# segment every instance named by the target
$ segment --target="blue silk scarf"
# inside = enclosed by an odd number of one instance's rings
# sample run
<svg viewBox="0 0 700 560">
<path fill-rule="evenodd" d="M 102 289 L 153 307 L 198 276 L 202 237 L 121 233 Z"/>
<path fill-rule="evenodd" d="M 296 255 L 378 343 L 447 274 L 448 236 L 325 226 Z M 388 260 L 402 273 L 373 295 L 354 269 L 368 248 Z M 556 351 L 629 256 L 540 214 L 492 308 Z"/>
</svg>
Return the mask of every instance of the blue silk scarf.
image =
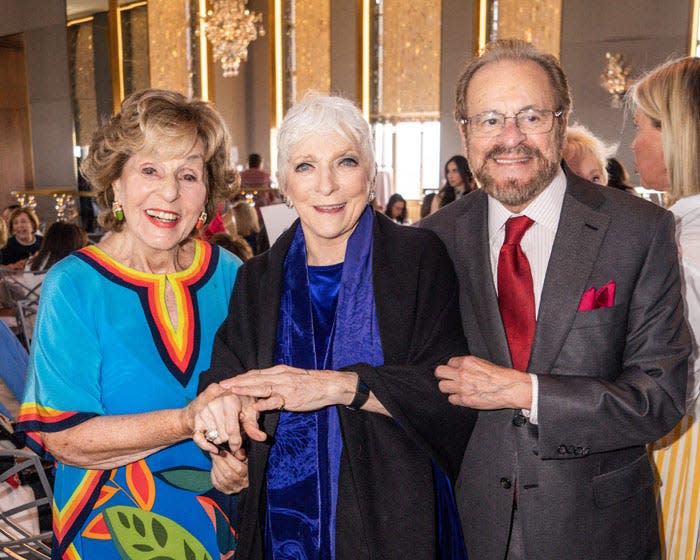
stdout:
<svg viewBox="0 0 700 560">
<path fill-rule="evenodd" d="M 310 369 L 338 369 L 357 363 L 366 363 L 374 367 L 384 364 L 372 279 L 372 250 L 374 214 L 367 206 L 348 242 L 338 288 L 332 285 L 337 269 L 309 273 L 303 230 L 299 225 L 285 260 L 276 340 L 275 363 Z M 334 406 L 307 413 L 281 412 L 273 444 L 268 458 L 265 545 L 265 559 L 333 560 L 335 555 L 336 513 L 341 454 L 343 447 L 338 413 Z M 449 479 L 434 465 L 439 549 L 439 558 L 460 559 L 465 558 L 458 518 Z"/>
</svg>

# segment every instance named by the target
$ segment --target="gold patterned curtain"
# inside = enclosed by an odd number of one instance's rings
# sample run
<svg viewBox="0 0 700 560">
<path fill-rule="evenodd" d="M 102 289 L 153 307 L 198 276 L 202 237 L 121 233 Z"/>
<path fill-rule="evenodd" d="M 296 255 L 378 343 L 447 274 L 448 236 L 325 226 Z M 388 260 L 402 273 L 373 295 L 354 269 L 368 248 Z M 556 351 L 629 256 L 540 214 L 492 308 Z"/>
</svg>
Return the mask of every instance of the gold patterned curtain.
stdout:
<svg viewBox="0 0 700 560">
<path fill-rule="evenodd" d="M 441 0 L 381 0 L 374 3 L 372 38 L 373 49 L 372 88 L 372 121 L 439 120 L 440 86 Z"/>
<path fill-rule="evenodd" d="M 93 19 L 69 26 L 67 30 L 68 34 L 71 91 L 75 115 L 75 130 L 77 145 L 89 145 L 93 132 L 98 128 L 95 83 L 93 37 Z"/>
<path fill-rule="evenodd" d="M 190 75 L 188 45 L 192 42 L 190 19 L 197 19 L 196 6 L 182 0 L 175 2 L 171 0 L 148 0 L 147 16 L 148 20 L 148 27 L 146 35 L 148 42 L 148 57 L 150 64 L 150 87 L 173 89 L 187 96 L 192 95 L 193 91 Z M 189 15 L 191 10 L 194 14 L 194 18 Z"/>
<path fill-rule="evenodd" d="M 552 54 L 558 58 L 560 54 L 561 36 L 561 20 L 562 0 L 490 0 L 489 4 L 490 16 L 490 33 L 486 33 L 490 39 L 503 38 L 513 38 L 522 39 L 532 43 L 540 50 Z"/>
<path fill-rule="evenodd" d="M 297 101 L 303 97 L 305 93 L 311 90 L 326 94 L 330 93 L 331 74 L 330 61 L 330 0 L 286 0 L 285 5 L 285 20 L 287 24 L 287 31 L 285 35 L 285 111 Z"/>
<path fill-rule="evenodd" d="M 146 4 L 141 3 L 120 10 L 120 18 L 122 46 L 124 84 L 124 97 L 136 91 L 150 86 L 149 53 L 149 10 Z"/>
</svg>

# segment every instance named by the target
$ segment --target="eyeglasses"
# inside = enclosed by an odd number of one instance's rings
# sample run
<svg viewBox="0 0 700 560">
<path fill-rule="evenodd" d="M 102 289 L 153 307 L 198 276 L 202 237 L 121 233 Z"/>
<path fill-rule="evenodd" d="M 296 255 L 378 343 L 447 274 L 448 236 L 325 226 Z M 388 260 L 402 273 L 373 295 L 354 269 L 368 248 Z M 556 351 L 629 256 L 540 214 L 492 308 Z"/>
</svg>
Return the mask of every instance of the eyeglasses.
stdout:
<svg viewBox="0 0 700 560">
<path fill-rule="evenodd" d="M 458 121 L 463 125 L 468 125 L 470 133 L 477 137 L 493 137 L 499 135 L 504 128 L 507 119 L 515 119 L 516 126 L 523 134 L 538 134 L 550 132 L 553 126 L 554 119 L 562 116 L 563 110 L 551 111 L 531 108 L 522 110 L 514 115 L 508 116 L 501 113 L 491 111 L 482 113 L 466 118 L 462 118 Z"/>
</svg>

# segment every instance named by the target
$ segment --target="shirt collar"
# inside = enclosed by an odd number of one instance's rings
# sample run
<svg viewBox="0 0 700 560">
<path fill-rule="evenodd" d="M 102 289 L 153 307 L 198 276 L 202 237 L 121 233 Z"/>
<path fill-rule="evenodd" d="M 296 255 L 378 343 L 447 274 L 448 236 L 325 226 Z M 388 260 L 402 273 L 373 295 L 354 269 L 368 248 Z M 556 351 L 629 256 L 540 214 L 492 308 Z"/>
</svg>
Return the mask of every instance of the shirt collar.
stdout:
<svg viewBox="0 0 700 560">
<path fill-rule="evenodd" d="M 566 175 L 560 166 L 558 171 L 550 184 L 519 214 L 514 214 L 492 196 L 488 195 L 488 209 L 489 239 L 493 240 L 494 236 L 504 227 L 506 221 L 513 216 L 525 215 L 529 217 L 536 223 L 556 233 L 566 190 Z"/>
</svg>

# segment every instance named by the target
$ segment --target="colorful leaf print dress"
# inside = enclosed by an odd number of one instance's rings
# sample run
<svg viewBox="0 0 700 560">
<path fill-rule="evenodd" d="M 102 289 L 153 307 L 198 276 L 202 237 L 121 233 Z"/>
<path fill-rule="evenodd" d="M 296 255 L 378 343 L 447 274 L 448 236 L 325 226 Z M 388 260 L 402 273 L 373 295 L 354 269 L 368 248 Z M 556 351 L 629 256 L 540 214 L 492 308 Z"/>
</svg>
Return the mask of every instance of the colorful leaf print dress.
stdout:
<svg viewBox="0 0 700 560">
<path fill-rule="evenodd" d="M 195 258 L 189 269 L 169 275 L 146 274 L 121 265 L 96 246 L 86 247 L 53 266 L 44 283 L 30 362 L 28 384 L 18 423 L 30 446 L 42 452 L 42 443 L 37 432 L 60 431 L 99 415 L 133 414 L 184 406 L 196 397 L 199 373 L 209 367 L 215 332 L 227 315 L 229 299 L 240 261 L 229 253 L 196 240 Z M 95 560 L 157 558 L 216 560 L 232 557 L 237 538 L 229 522 L 231 503 L 210 486 L 210 459 L 189 440 L 161 450 L 140 461 L 110 471 L 84 469 L 57 463 L 53 508 L 54 558 Z M 176 328 L 171 322 L 164 302 L 167 281 L 175 291 L 178 311 Z"/>
</svg>

